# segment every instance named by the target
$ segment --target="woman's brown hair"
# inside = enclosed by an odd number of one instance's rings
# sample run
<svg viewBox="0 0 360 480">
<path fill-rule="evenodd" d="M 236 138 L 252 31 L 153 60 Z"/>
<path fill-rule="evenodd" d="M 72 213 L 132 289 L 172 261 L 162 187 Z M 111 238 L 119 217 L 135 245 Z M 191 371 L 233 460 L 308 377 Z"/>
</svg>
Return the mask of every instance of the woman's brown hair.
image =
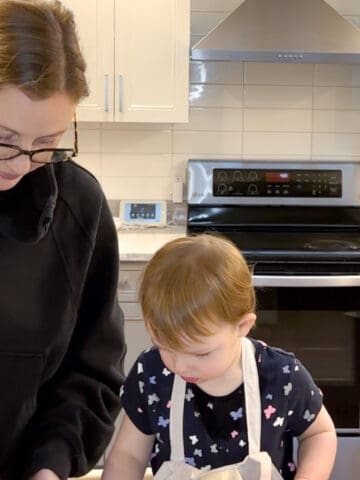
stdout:
<svg viewBox="0 0 360 480">
<path fill-rule="evenodd" d="M 85 75 L 86 65 L 80 49 L 73 14 L 57 0 L 0 0 L 0 88 L 9 85 L 18 86 L 30 99 L 44 99 L 55 93 L 64 93 L 77 103 L 81 99 L 88 95 L 88 87 Z"/>
<path fill-rule="evenodd" d="M 139 295 L 146 326 L 156 342 L 163 346 L 168 346 L 175 349 L 182 347 L 187 340 L 196 340 L 200 336 L 211 335 L 220 324 L 226 323 L 236 325 L 242 316 L 255 311 L 255 296 L 251 273 L 244 258 L 236 246 L 227 239 L 212 235 L 203 234 L 196 236 L 180 238 L 166 244 L 152 257 L 143 274 Z"/>
</svg>

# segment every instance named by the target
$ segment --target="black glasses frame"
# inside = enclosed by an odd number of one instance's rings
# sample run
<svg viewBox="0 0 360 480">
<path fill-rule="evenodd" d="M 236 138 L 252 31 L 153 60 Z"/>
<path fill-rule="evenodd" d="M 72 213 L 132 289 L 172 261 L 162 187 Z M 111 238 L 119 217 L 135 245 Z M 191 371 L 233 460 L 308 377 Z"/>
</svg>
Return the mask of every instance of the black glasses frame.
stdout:
<svg viewBox="0 0 360 480">
<path fill-rule="evenodd" d="M 63 162 L 71 158 L 77 157 L 78 153 L 78 135 L 77 126 L 76 115 L 74 115 L 73 126 L 74 124 L 74 148 L 45 148 L 33 150 L 26 150 L 16 145 L 0 143 L 0 147 L 6 147 L 14 149 L 18 152 L 14 156 L 4 159 L 0 159 L 0 161 L 9 161 L 14 159 L 21 155 L 25 155 L 29 156 L 31 162 L 39 164 L 54 163 L 58 163 Z M 33 159 L 33 156 L 40 153 L 45 153 L 48 152 L 52 152 L 53 154 L 49 162 L 41 162 Z"/>
</svg>

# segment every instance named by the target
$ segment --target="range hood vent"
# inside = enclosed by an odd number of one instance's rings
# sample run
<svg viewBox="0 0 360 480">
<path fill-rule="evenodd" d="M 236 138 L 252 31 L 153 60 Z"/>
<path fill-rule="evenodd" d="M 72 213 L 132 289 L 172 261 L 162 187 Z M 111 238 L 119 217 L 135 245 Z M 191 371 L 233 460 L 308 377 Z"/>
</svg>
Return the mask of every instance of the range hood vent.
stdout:
<svg viewBox="0 0 360 480">
<path fill-rule="evenodd" d="M 227 16 L 224 20 L 192 47 L 190 57 L 194 60 L 225 60 L 240 61 L 310 63 L 360 63 L 360 30 L 350 23 L 323 0 L 246 0 L 239 7 Z"/>
</svg>

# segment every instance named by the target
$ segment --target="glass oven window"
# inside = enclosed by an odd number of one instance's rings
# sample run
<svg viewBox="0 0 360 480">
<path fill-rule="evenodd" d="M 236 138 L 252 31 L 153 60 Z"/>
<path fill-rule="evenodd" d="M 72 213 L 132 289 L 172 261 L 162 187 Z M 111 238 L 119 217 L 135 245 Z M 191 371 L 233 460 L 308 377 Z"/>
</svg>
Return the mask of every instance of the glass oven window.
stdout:
<svg viewBox="0 0 360 480">
<path fill-rule="evenodd" d="M 309 371 L 324 394 L 324 402 L 331 414 L 338 429 L 359 429 L 360 399 L 360 297 L 360 288 L 278 288 L 257 288 L 257 323 L 251 334 L 255 338 L 263 340 L 270 345 L 279 347 L 294 353 Z"/>
</svg>

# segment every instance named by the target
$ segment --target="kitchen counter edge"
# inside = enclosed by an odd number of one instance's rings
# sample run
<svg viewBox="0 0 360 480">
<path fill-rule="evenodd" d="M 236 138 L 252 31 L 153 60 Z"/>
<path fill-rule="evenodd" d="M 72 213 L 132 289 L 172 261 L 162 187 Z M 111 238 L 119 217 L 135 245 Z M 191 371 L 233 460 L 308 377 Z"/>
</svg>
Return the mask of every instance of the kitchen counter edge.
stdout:
<svg viewBox="0 0 360 480">
<path fill-rule="evenodd" d="M 144 262 L 149 261 L 156 251 L 169 241 L 186 236 L 186 226 L 170 226 L 163 228 L 151 228 L 135 230 L 125 230 L 117 227 L 120 258 L 120 262 Z"/>
</svg>

